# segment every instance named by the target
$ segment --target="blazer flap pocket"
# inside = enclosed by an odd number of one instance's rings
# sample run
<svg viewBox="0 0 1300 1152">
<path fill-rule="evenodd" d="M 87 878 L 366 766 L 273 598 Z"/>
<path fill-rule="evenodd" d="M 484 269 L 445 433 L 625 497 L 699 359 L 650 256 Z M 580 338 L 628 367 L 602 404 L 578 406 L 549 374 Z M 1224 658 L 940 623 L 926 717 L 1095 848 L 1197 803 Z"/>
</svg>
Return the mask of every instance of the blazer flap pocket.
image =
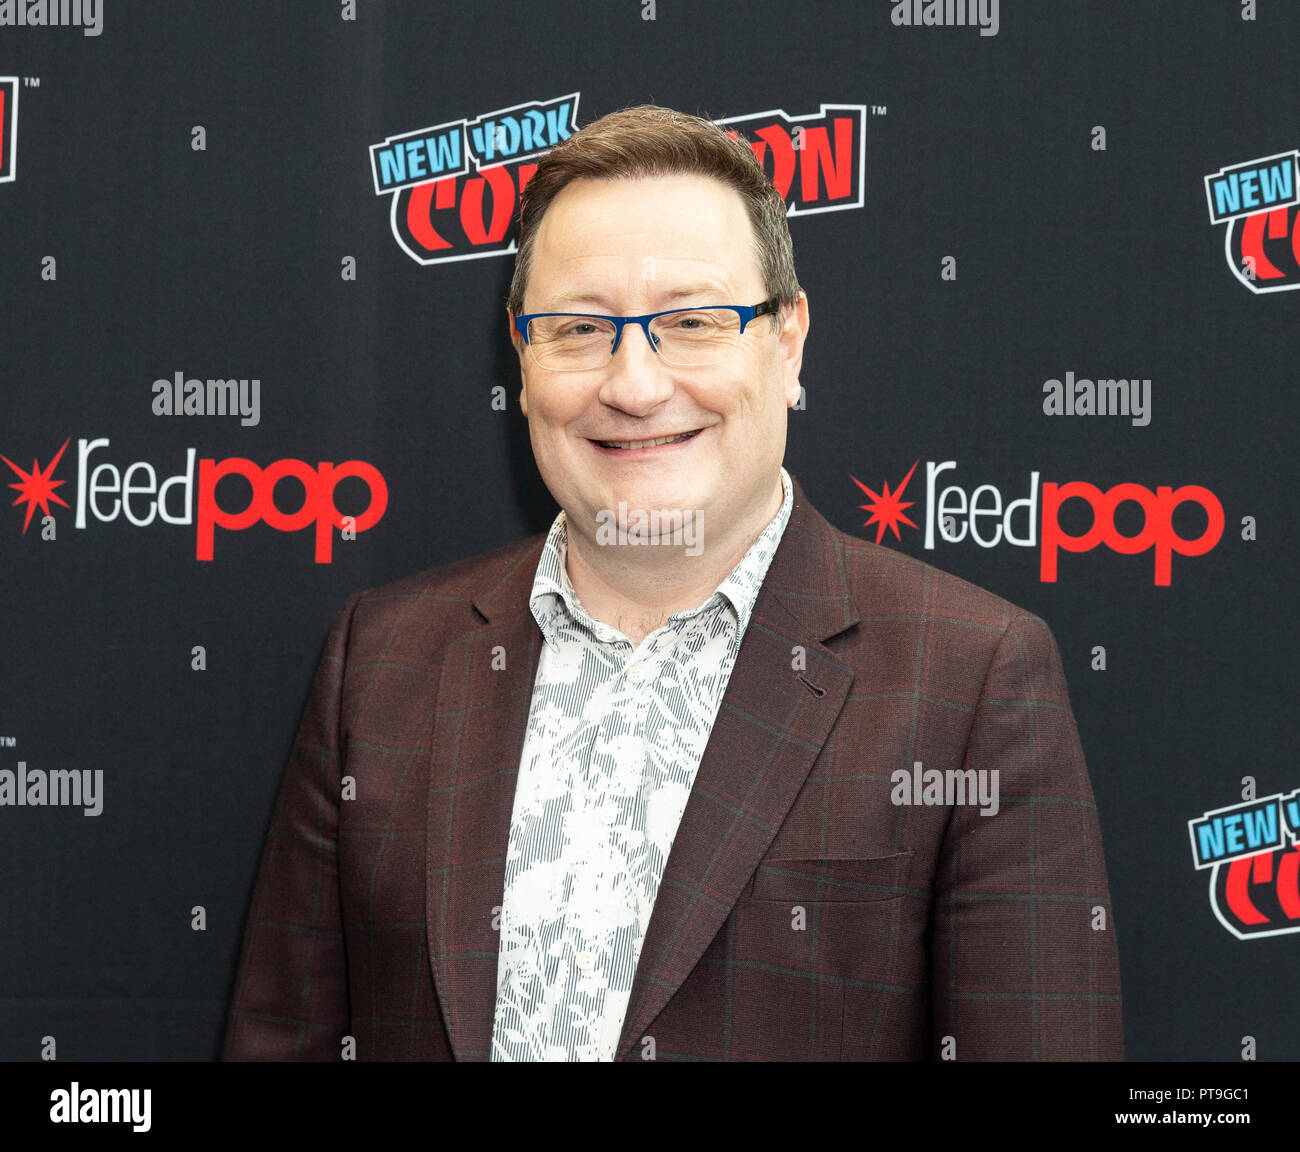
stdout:
<svg viewBox="0 0 1300 1152">
<path fill-rule="evenodd" d="M 835 901 L 851 901 L 866 902 L 892 899 L 903 894 L 914 852 L 910 850 L 879 858 L 791 858 L 762 860 L 754 874 L 753 899 L 800 902 Z"/>
</svg>

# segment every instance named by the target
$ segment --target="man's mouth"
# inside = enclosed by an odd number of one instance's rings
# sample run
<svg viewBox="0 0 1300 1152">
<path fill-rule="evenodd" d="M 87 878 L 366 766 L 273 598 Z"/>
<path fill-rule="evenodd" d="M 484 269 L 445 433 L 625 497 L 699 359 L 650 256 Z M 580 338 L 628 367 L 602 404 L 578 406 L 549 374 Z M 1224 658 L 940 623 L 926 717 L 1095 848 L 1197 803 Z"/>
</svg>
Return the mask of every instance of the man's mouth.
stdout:
<svg viewBox="0 0 1300 1152">
<path fill-rule="evenodd" d="M 632 450 L 656 447 L 661 445 L 685 442 L 698 434 L 703 429 L 697 429 L 685 433 L 653 439 L 630 441 L 599 440 L 593 441 L 603 448 L 625 450 Z"/>
</svg>

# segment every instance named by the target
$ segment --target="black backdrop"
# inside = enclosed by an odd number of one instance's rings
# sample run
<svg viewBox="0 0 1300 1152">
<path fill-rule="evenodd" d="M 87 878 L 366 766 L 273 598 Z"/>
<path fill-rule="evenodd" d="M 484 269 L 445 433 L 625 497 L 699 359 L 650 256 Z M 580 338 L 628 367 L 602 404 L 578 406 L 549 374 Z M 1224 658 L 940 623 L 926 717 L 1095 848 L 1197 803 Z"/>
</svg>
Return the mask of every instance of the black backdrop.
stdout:
<svg viewBox="0 0 1300 1152">
<path fill-rule="evenodd" d="M 1296 789 L 1295 293 L 1300 284 L 1288 237 L 1297 209 L 1283 205 L 1250 249 L 1249 220 L 1213 224 L 1207 211 L 1206 175 L 1300 148 L 1300 9 L 1288 0 L 1003 0 L 995 36 L 974 27 L 898 25 L 892 0 L 687 5 L 684 0 L 450 5 L 393 0 L 101 1 L 99 28 L 0 26 L 0 772 L 102 771 L 102 807 L 0 805 L 0 1059 L 208 1059 L 217 1053 L 247 900 L 274 794 L 326 629 L 346 595 L 546 528 L 555 510 L 532 464 L 503 298 L 513 263 L 498 243 L 473 244 L 459 213 L 481 193 L 486 215 L 494 187 L 473 165 L 426 215 L 451 247 L 420 263 L 397 241 L 419 190 L 377 195 L 370 147 L 419 130 L 576 95 L 576 123 L 632 103 L 657 102 L 751 128 L 801 122 L 833 141 L 835 118 L 848 119 L 850 154 L 798 152 L 800 165 L 837 159 L 790 222 L 813 323 L 804 359 L 805 409 L 791 413 L 787 467 L 840 528 L 876 540 L 856 479 L 879 493 L 919 462 L 904 496 L 916 525 L 886 542 L 997 592 L 1044 617 L 1055 631 L 1104 829 L 1131 1059 L 1238 1059 L 1253 1036 L 1259 1060 L 1300 1058 L 1294 973 L 1300 936 L 1240 939 L 1217 916 L 1189 850 L 1187 820 L 1241 801 L 1246 775 L 1261 796 Z M 1196 486 L 1223 510 L 1223 537 L 1200 556 L 1173 554 L 1168 585 L 1157 583 L 1157 545 L 1129 556 L 1104 543 L 1059 555 L 1056 581 L 1043 579 L 1045 484 Z M 245 479 L 203 490 L 204 460 L 309 465 L 308 485 L 288 479 L 274 489 L 286 513 L 320 510 L 322 464 L 362 461 L 383 475 L 388 504 L 363 532 L 328 531 L 329 562 L 318 562 L 315 530 L 280 531 L 265 522 L 213 531 L 213 558 L 200 560 L 202 506 L 239 511 L 252 491 Z M 955 462 L 938 485 L 993 485 L 1003 504 L 1037 492 L 1036 544 L 925 540 L 927 462 Z M 1072 376 L 1150 381 L 1150 416 L 1044 414 L 1044 382 Z M 256 379 L 258 422 L 155 412 L 154 381 Z M 83 492 L 100 463 L 158 480 L 187 473 L 171 490 L 171 514 L 191 522 L 135 525 L 113 511 L 112 469 L 98 473 L 101 492 Z M 1116 528 L 1197 539 L 1208 515 L 1190 502 L 1117 509 Z M 34 480 L 68 442 L 52 475 L 67 506 L 34 503 Z M 367 485 L 339 482 L 335 505 L 343 515 L 367 507 Z M 1234 272 L 1244 228 L 1247 249 L 1265 253 L 1253 284 Z M 1091 517 L 1080 500 L 1060 514 L 1064 531 L 1083 534 Z"/>
</svg>

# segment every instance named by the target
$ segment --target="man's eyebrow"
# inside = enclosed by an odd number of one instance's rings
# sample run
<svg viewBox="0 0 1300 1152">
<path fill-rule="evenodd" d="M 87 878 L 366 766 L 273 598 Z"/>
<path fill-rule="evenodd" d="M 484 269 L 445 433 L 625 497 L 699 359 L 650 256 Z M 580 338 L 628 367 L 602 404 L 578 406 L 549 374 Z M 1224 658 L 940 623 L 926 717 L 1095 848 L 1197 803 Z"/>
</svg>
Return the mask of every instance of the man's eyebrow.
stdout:
<svg viewBox="0 0 1300 1152">
<path fill-rule="evenodd" d="M 683 299 L 702 296 L 709 297 L 719 303 L 730 303 L 728 290 L 716 284 L 709 283 L 680 288 L 664 293 L 660 299 L 670 304 Z M 608 308 L 607 297 L 599 293 L 574 293 L 557 296 L 546 302 L 539 310 L 543 312 L 567 310 L 576 305 L 592 305 Z"/>
</svg>

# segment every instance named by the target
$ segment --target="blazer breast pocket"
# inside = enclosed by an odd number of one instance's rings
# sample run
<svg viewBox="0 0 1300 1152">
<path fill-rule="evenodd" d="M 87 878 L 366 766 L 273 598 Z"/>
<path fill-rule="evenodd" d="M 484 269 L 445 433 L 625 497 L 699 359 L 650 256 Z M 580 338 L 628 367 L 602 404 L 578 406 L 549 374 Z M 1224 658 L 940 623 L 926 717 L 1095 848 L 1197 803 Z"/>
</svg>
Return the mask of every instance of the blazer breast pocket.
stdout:
<svg viewBox="0 0 1300 1152">
<path fill-rule="evenodd" d="M 764 1059 L 831 1060 L 843 1058 L 846 1025 L 852 1058 L 871 1058 L 871 1038 L 882 1033 L 889 1012 L 908 1012 L 916 998 L 908 980 L 918 960 L 918 933 L 925 931 L 920 901 L 905 899 L 907 885 L 914 852 L 906 851 L 875 858 L 764 858 L 756 868 L 747 897 L 738 903 L 733 931 L 726 938 L 735 1002 L 757 1005 L 747 1034 L 739 1012 L 731 1023 L 734 1049 L 761 1053 Z"/>
<path fill-rule="evenodd" d="M 895 900 L 905 894 L 908 875 L 914 852 L 910 850 L 875 858 L 795 858 L 765 859 L 757 866 L 750 898 L 799 904 L 829 901 L 867 903 Z"/>
</svg>

